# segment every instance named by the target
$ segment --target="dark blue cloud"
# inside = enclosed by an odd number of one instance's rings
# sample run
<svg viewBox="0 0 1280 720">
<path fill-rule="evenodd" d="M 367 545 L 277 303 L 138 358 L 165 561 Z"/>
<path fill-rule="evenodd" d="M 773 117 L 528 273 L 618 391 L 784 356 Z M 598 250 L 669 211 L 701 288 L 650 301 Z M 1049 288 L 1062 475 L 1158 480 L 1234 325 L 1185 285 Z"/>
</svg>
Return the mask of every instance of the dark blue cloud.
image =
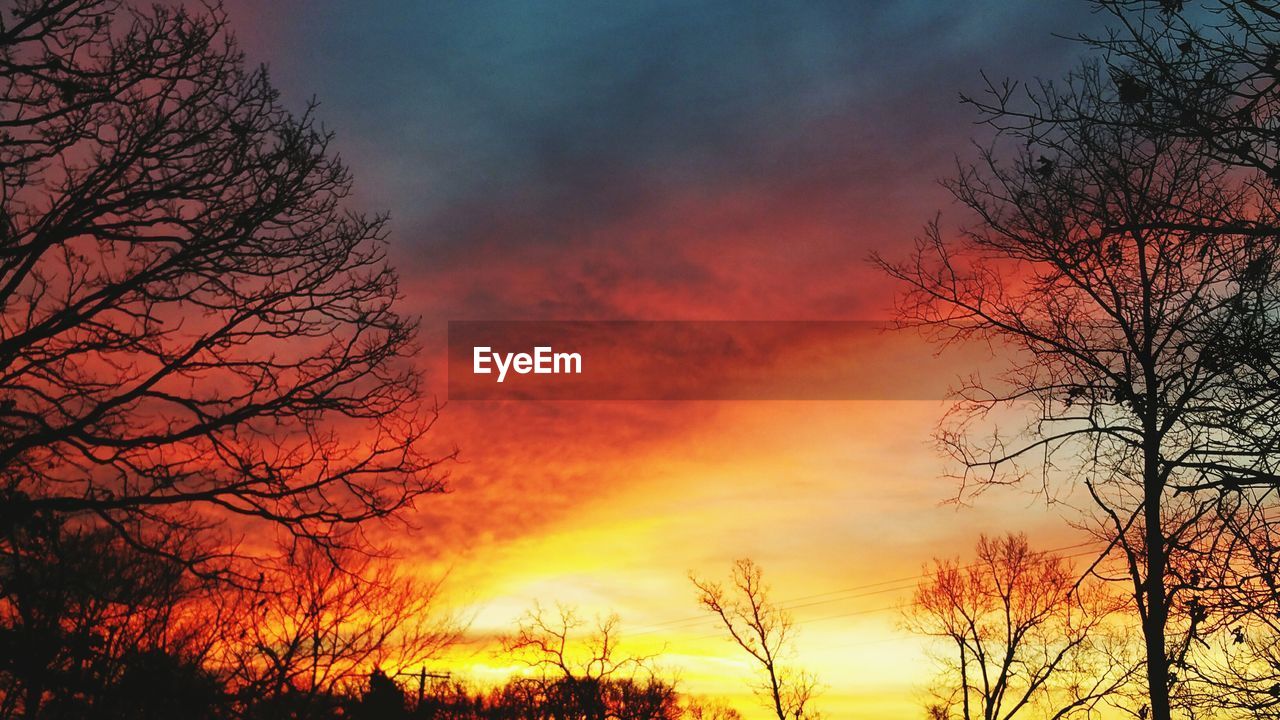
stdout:
<svg viewBox="0 0 1280 720">
<path fill-rule="evenodd" d="M 285 2 L 247 8 L 271 44 L 250 49 L 255 58 L 269 61 L 280 84 L 296 99 L 315 93 L 324 101 L 322 115 L 339 133 L 339 146 L 349 148 L 368 203 L 391 212 L 412 244 L 431 247 L 435 260 L 464 255 L 470 238 L 491 232 L 495 215 L 523 217 L 520 233 L 508 233 L 507 242 L 555 242 L 579 227 L 626 215 L 666 191 L 733 184 L 858 183 L 874 172 L 887 193 L 894 183 L 930 184 L 974 129 L 956 102 L 957 91 L 975 86 L 979 68 L 1002 74 L 1057 73 L 1080 48 L 1050 37 L 1050 32 L 1073 33 L 1095 21 L 1084 2 L 858 2 L 770 3 L 721 0 L 710 2 L 415 2 L 353 3 Z M 862 198 L 868 207 L 885 206 L 871 197 Z"/>
<path fill-rule="evenodd" d="M 373 152 L 381 172 L 393 173 L 398 211 L 430 211 L 479 196 L 497 197 L 542 186 L 551 192 L 588 190 L 619 170 L 700 179 L 728 173 L 765 172 L 778 144 L 799 139 L 814 120 L 838 114 L 891 130 L 932 126 L 936 114 L 954 111 L 955 91 L 972 85 L 979 66 L 1016 73 L 1048 66 L 1070 47 L 1047 36 L 1052 31 L 1074 31 L 1090 21 L 1084 4 L 1024 0 L 1017 3 L 744 3 L 740 1 L 627 3 L 560 1 L 553 3 L 422 3 L 405 0 L 394 3 L 273 3 L 252 10 L 282 44 L 260 49 L 290 91 L 321 96 L 329 122 Z"/>
</svg>

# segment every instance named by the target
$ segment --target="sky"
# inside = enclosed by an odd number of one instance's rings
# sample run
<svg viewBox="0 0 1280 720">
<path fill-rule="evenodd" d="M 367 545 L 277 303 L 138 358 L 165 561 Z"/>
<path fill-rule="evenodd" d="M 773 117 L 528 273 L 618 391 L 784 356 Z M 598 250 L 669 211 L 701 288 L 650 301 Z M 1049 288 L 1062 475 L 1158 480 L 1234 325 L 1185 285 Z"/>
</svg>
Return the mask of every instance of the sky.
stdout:
<svg viewBox="0 0 1280 720">
<path fill-rule="evenodd" d="M 448 320 L 857 320 L 890 318 L 895 286 L 866 262 L 870 251 L 902 256 L 935 212 L 950 222 L 965 219 L 938 184 L 984 135 L 957 96 L 981 91 L 981 76 L 1053 77 L 1069 67 L 1082 48 L 1059 37 L 1089 30 L 1099 21 L 1084 2 L 480 2 L 237 2 L 228 4 L 232 26 L 252 61 L 266 63 L 287 104 L 300 108 L 311 96 L 356 179 L 355 206 L 391 215 L 391 258 L 401 277 L 404 311 L 422 318 L 421 370 L 443 402 L 444 331 Z M 426 500 L 393 539 L 410 564 L 424 573 L 449 572 L 448 594 L 470 623 L 469 641 L 440 663 L 460 676 L 495 682 L 514 669 L 491 645 L 533 602 L 574 604 L 584 616 L 619 614 L 625 650 L 658 652 L 686 690 L 726 696 L 748 718 L 764 717 L 749 695 L 752 668 L 699 611 L 687 574 L 723 578 L 735 558 L 752 556 L 797 620 L 797 662 L 816 673 L 827 689 L 818 704 L 833 718 L 919 717 L 931 674 L 923 643 L 901 630 L 898 611 L 929 558 L 965 556 L 981 532 L 1025 531 L 1040 549 L 1076 544 L 1063 506 L 1048 506 L 1027 487 L 990 492 L 966 504 L 949 503 L 958 489 L 929 438 L 945 406 L 939 401 L 840 402 L 447 402 L 432 437 L 442 448 L 459 447 L 448 496 Z"/>
</svg>

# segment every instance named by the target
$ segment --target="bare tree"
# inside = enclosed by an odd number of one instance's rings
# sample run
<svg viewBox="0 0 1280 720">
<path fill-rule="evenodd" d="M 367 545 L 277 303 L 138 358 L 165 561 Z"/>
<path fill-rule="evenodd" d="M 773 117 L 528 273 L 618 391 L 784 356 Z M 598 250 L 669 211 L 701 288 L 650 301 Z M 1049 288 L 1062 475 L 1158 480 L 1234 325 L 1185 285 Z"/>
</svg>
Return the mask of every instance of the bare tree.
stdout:
<svg viewBox="0 0 1280 720">
<path fill-rule="evenodd" d="M 720 701 L 701 699 L 692 699 L 685 704 L 684 715 L 688 720 L 741 720 L 741 714 L 734 708 Z"/>
<path fill-rule="evenodd" d="M 976 103 L 999 133 L 974 166 L 963 166 L 948 187 L 976 221 L 951 238 L 934 222 L 908 262 L 880 264 L 909 287 L 901 305 L 902 323 L 923 328 L 941 342 L 980 339 L 1007 351 L 1008 370 L 1001 379 L 976 378 L 960 387 L 956 406 L 938 433 L 939 442 L 962 466 L 962 492 L 1029 480 L 1056 498 L 1080 489 L 1091 506 L 1090 526 L 1116 554 L 1119 576 L 1130 586 L 1144 641 L 1150 718 L 1167 720 L 1193 646 L 1219 621 L 1205 610 L 1216 588 L 1224 517 L 1273 504 L 1275 423 L 1280 373 L 1277 331 L 1275 188 L 1243 177 L 1184 137 L 1149 132 L 1129 121 L 1145 109 L 1125 81 L 1096 62 L 1087 62 L 1060 84 L 1040 83 L 1016 101 L 1017 84 L 996 84 Z"/>
<path fill-rule="evenodd" d="M 0 718 L 25 717 L 109 716 L 128 707 L 142 713 L 176 709 L 194 718 L 211 716 L 220 705 L 217 679 L 202 666 L 211 648 L 210 622 L 218 619 L 207 603 L 214 589 L 210 583 L 183 573 L 181 567 L 130 546 L 109 529 L 68 526 L 47 513 L 8 526 L 0 557 Z M 148 538 L 174 552 L 186 550 L 187 538 Z"/>
<path fill-rule="evenodd" d="M 482 688 L 456 679 L 434 685 L 420 703 L 406 702 L 406 692 L 386 674 L 374 673 L 361 699 L 352 706 L 350 717 L 386 720 L 401 718 L 431 718 L 435 720 L 576 720 L 591 716 L 590 707 L 571 695 L 572 681 L 548 669 L 547 683 L 537 676 L 514 676 L 499 687 Z M 602 679 L 599 687 L 604 716 L 608 720 L 739 720 L 740 715 L 720 703 L 691 700 L 682 702 L 672 683 L 644 675 L 622 674 Z M 558 624 L 558 620 L 548 618 L 548 623 Z"/>
<path fill-rule="evenodd" d="M 818 691 L 818 682 L 814 676 L 789 664 L 790 655 L 794 654 L 793 639 L 793 623 L 790 614 L 770 600 L 768 586 L 764 583 L 762 571 L 752 560 L 744 558 L 734 562 L 728 588 L 722 583 L 701 579 L 691 573 L 690 578 L 698 592 L 698 602 L 719 619 L 734 642 L 751 656 L 760 666 L 765 680 L 755 689 L 780 720 L 797 720 L 820 717 L 810 706 Z"/>
<path fill-rule="evenodd" d="M 1174 140 L 1184 151 L 1203 155 L 1217 166 L 1230 169 L 1232 189 L 1241 199 L 1231 213 L 1153 216 L 1146 227 L 1149 233 L 1180 233 L 1190 225 L 1208 241 L 1235 247 L 1243 236 L 1252 236 L 1258 249 L 1255 266 L 1239 266 L 1240 304 L 1223 348 L 1204 341 L 1209 357 L 1227 361 L 1231 376 L 1202 407 L 1216 407 L 1218 415 L 1210 429 L 1219 447 L 1230 452 L 1199 454 L 1194 465 L 1200 477 L 1183 476 L 1178 488 L 1184 492 L 1207 490 L 1223 495 L 1213 528 L 1199 532 L 1197 557 L 1172 558 L 1170 583 L 1189 595 L 1187 613 L 1201 628 L 1172 642 L 1168 653 L 1186 678 L 1197 678 L 1205 687 L 1186 688 L 1193 702 L 1211 707 L 1227 707 L 1251 716 L 1274 711 L 1277 679 L 1263 648 L 1274 641 L 1273 620 L 1278 610 L 1271 556 L 1275 555 L 1274 509 L 1280 478 L 1273 460 L 1277 455 L 1275 346 L 1271 339 L 1276 278 L 1272 265 L 1272 239 L 1278 234 L 1276 188 L 1280 183 L 1280 126 L 1276 122 L 1280 99 L 1280 6 L 1269 0 L 1210 0 L 1194 3 L 1165 0 L 1095 0 L 1091 3 L 1110 21 L 1105 31 L 1079 39 L 1095 51 L 1115 92 L 1109 105 L 1010 102 L 1009 94 L 978 102 L 998 124 L 1029 136 L 1062 124 L 1065 109 L 1079 123 L 1129 135 Z"/>
<path fill-rule="evenodd" d="M 1280 133 L 1274 121 L 1280 101 L 1280 5 L 1270 0 L 1208 0 L 1191 4 L 1176 0 L 1089 0 L 1092 5 L 1112 21 L 1105 32 L 1080 38 L 1086 45 L 1099 50 L 1135 112 L 1125 118 L 1096 118 L 1108 122 L 1122 121 L 1145 132 L 1175 136 L 1197 144 L 1198 149 L 1225 164 L 1248 169 L 1263 183 L 1280 182 Z"/>
<path fill-rule="evenodd" d="M 620 620 L 616 615 L 598 619 L 591 631 L 583 632 L 589 623 L 580 617 L 575 608 L 558 603 L 553 611 L 536 603 L 521 619 L 515 633 L 504 638 L 502 643 L 504 652 L 517 657 L 530 667 L 548 675 L 566 677 L 577 677 L 600 680 L 643 668 L 650 657 L 621 656 L 618 652 L 618 627 Z"/>
<path fill-rule="evenodd" d="M 920 582 L 911 605 L 906 610 L 906 623 L 911 630 L 942 641 L 943 679 L 934 685 L 945 718 L 952 715 L 945 709 L 959 706 L 961 720 L 1007 720 L 1032 713 L 1052 719 L 1090 716 L 1096 706 L 1115 695 L 1139 669 L 1139 663 L 1126 652 L 1126 639 L 1115 632 L 1115 612 L 1120 605 L 1096 583 L 1078 584 L 1079 575 L 1062 557 L 1032 550 L 1024 535 L 1009 535 L 999 538 L 980 537 L 974 563 L 963 565 L 957 560 L 936 560 Z"/>
<path fill-rule="evenodd" d="M 396 313 L 397 279 L 384 260 L 385 218 L 364 216 L 346 207 L 351 181 L 309 108 L 298 116 L 284 109 L 263 68 L 249 68 L 227 32 L 225 18 L 216 1 L 194 12 L 158 5 L 136 11 L 115 0 L 19 0 L 0 8 L 0 432 L 0 489 L 10 518 L 45 510 L 92 517 L 139 546 L 147 544 L 133 520 L 179 529 L 216 529 L 230 515 L 275 524 L 316 543 L 349 544 L 359 537 L 344 531 L 366 520 L 386 517 L 443 486 L 421 441 L 435 415 L 408 363 L 416 324 Z M 178 558 L 210 573 L 227 566 L 206 558 Z"/>
<path fill-rule="evenodd" d="M 1217 536 L 1218 549 L 1207 559 L 1212 565 L 1214 593 L 1205 597 L 1203 613 L 1216 616 L 1215 631 L 1203 634 L 1176 651 L 1180 654 L 1194 654 L 1196 662 L 1183 664 L 1188 674 L 1190 704 L 1204 714 L 1256 718 L 1280 718 L 1280 552 L 1280 519 L 1271 507 L 1248 504 L 1225 516 L 1225 531 Z"/>
<path fill-rule="evenodd" d="M 388 560 L 350 552 L 335 558 L 308 544 L 295 545 L 261 578 L 260 585 L 233 598 L 212 666 L 220 670 L 230 688 L 250 711 L 274 715 L 287 711 L 293 718 L 318 716 L 328 703 L 364 684 L 370 673 L 382 667 L 391 671 L 422 665 L 459 636 L 458 624 L 438 607 L 440 582 L 427 582 L 406 574 Z"/>
<path fill-rule="evenodd" d="M 653 665 L 654 655 L 639 656 L 622 654 L 619 649 L 619 618 L 615 615 L 597 620 L 591 629 L 572 607 L 558 604 L 553 611 L 536 604 L 521 620 L 516 631 L 503 640 L 503 651 L 535 670 L 527 704 L 557 719 L 603 720 L 610 718 L 633 720 L 668 720 L 678 713 L 678 698 L 673 684 L 662 680 Z"/>
</svg>

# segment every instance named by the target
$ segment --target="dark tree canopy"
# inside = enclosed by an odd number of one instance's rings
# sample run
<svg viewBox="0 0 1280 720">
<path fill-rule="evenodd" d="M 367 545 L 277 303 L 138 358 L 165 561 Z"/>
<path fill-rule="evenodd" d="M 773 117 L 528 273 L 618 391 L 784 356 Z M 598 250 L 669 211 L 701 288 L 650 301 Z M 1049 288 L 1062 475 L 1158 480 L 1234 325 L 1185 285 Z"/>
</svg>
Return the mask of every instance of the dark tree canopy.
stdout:
<svg viewBox="0 0 1280 720">
<path fill-rule="evenodd" d="M 396 312 L 397 280 L 385 258 L 385 218 L 365 216 L 346 207 L 351 180 L 309 107 L 299 115 L 285 110 L 264 69 L 248 67 L 216 5 L 193 11 L 158 6 L 138 11 L 115 0 L 21 1 L 0 11 L 0 429 L 0 483 L 6 524 L 39 513 L 65 513 L 107 524 L 136 544 L 148 544 L 137 523 L 188 533 L 229 526 L 226 518 L 238 516 L 273 524 L 309 541 L 345 545 L 361 521 L 390 516 L 421 495 L 442 490 L 438 461 L 421 448 L 434 414 L 410 365 L 416 323 Z M 215 552 L 180 559 L 201 570 L 215 569 Z"/>
<path fill-rule="evenodd" d="M 212 643 L 211 626 L 217 627 L 220 614 L 211 605 L 215 583 L 183 572 L 183 567 L 129 545 L 110 528 L 77 529 L 46 521 L 9 528 L 0 547 L 0 718 L 123 717 L 160 717 L 179 712 L 194 718 L 212 717 L 224 694 L 221 683 L 202 663 Z M 183 547 L 166 547 L 171 552 L 185 552 Z"/>
</svg>

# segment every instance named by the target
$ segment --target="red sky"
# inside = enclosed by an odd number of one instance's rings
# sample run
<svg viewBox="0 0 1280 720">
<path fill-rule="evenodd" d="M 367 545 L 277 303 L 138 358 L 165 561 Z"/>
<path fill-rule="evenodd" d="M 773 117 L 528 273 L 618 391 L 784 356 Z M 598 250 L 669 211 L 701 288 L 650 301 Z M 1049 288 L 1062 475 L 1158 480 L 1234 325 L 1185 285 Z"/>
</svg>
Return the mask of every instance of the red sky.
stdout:
<svg viewBox="0 0 1280 720">
<path fill-rule="evenodd" d="M 961 221 L 936 183 L 979 130 L 955 101 L 958 91 L 977 89 L 980 69 L 1021 76 L 1058 71 L 1079 49 L 1049 35 L 1084 30 L 1091 20 L 1084 3 L 1053 7 L 1031 1 L 967 6 L 921 3 L 760 6 L 712 2 L 703 7 L 554 3 L 540 6 L 390 3 L 365 8 L 328 3 L 231 4 L 231 19 L 253 60 L 267 62 L 292 103 L 314 95 L 356 177 L 359 205 L 392 213 L 392 256 L 402 276 L 405 310 L 423 317 L 423 368 L 443 399 L 443 337 L 448 319 L 847 320 L 888 318 L 894 287 L 865 262 L 870 251 L 905 252 L 922 224 L 940 210 Z M 414 532 L 399 540 L 409 560 L 430 573 L 450 569 L 449 587 L 479 639 L 447 660 L 456 673 L 491 680 L 512 669 L 481 640 L 506 629 L 533 601 L 574 603 L 586 614 L 617 612 L 637 652 L 660 649 L 686 689 L 726 695 L 750 718 L 759 717 L 745 689 L 752 669 L 698 612 L 686 573 L 723 576 L 734 558 L 749 556 L 761 563 L 778 599 L 791 601 L 799 628 L 798 658 L 829 686 L 820 705 L 834 718 L 916 716 L 930 674 L 921 644 L 898 630 L 896 610 L 923 563 L 935 556 L 964 555 L 983 531 L 1025 530 L 1042 549 L 1077 543 L 1057 510 L 1023 489 L 988 493 L 967 508 L 945 503 L 957 490 L 929 442 L 941 402 L 448 403 L 435 440 L 461 449 L 449 496 L 422 503 Z"/>
</svg>

